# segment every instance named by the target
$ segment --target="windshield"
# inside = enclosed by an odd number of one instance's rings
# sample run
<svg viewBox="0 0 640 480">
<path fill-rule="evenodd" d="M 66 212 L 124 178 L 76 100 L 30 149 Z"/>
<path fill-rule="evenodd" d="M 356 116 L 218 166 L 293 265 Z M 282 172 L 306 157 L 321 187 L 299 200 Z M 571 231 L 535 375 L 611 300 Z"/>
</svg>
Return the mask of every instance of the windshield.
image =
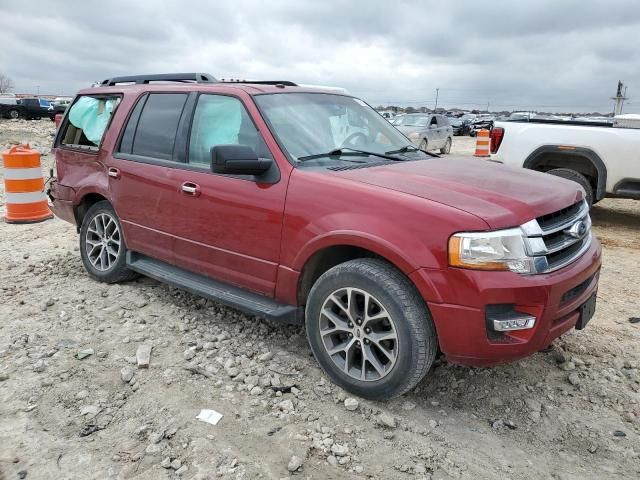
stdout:
<svg viewBox="0 0 640 480">
<path fill-rule="evenodd" d="M 410 115 L 404 115 L 399 121 L 396 125 L 403 126 L 428 126 L 430 118 L 428 116 Z"/>
<path fill-rule="evenodd" d="M 365 150 L 381 154 L 411 146 L 411 142 L 373 109 L 359 99 L 342 95 L 313 93 L 256 94 L 255 100 L 282 146 L 294 160 L 305 157 L 331 152 L 337 149 L 352 149 Z"/>
</svg>

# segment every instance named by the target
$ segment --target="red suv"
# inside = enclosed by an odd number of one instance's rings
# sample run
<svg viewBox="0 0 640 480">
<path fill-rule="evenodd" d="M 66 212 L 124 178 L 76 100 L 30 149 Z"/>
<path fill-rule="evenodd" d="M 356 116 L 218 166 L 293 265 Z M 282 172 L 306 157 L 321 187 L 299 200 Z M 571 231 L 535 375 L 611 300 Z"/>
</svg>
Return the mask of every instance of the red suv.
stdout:
<svg viewBox="0 0 640 480">
<path fill-rule="evenodd" d="M 49 193 L 57 216 L 78 226 L 82 259 L 90 276 L 102 282 L 126 281 L 141 273 L 262 318 L 304 323 L 311 348 L 319 364 L 338 385 L 365 398 L 387 399 L 412 389 L 428 371 L 439 349 L 450 362 L 468 365 L 493 365 L 522 358 L 548 346 L 553 339 L 572 328 L 582 329 L 593 314 L 602 252 L 593 236 L 583 190 L 572 181 L 470 158 L 442 158 L 420 150 L 365 102 L 338 90 L 302 88 L 290 82 L 219 82 L 207 74 L 167 74 L 114 78 L 80 92 L 67 112 L 55 141 L 56 175 Z"/>
</svg>

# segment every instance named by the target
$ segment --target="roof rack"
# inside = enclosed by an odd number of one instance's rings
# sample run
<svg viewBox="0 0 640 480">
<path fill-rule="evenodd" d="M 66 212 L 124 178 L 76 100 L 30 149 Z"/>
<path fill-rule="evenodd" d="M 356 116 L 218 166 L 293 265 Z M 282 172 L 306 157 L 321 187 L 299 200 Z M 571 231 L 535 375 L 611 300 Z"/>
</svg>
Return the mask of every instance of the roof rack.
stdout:
<svg viewBox="0 0 640 480">
<path fill-rule="evenodd" d="M 167 74 L 158 74 L 142 75 L 115 77 L 103 80 L 99 86 L 112 86 L 124 83 L 147 84 L 158 81 L 171 82 L 184 82 L 207 83 L 218 83 L 217 79 L 211 75 L 206 73 L 169 73 Z"/>
<path fill-rule="evenodd" d="M 290 86 L 294 87 L 299 85 L 291 81 L 283 80 L 264 80 L 256 81 L 250 80 L 228 79 L 221 79 L 219 83 L 234 83 L 251 84 L 272 85 L 279 86 L 277 85 L 286 86 Z"/>
</svg>

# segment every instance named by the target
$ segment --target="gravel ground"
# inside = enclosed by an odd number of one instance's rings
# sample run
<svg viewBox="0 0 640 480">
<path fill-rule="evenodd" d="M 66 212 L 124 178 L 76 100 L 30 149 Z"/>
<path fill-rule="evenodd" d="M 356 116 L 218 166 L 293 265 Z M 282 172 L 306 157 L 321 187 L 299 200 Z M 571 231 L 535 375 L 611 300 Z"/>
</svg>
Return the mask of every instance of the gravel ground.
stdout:
<svg viewBox="0 0 640 480">
<path fill-rule="evenodd" d="M 585 331 L 571 332 L 556 341 L 551 350 L 507 366 L 487 369 L 455 367 L 439 360 L 421 384 L 406 396 L 384 403 L 353 398 L 330 383 L 312 360 L 302 329 L 270 324 L 145 278 L 117 286 L 90 281 L 81 264 L 74 227 L 57 219 L 33 225 L 0 225 L 0 479 L 118 479 L 207 478 L 404 479 L 636 479 L 640 477 L 640 324 L 628 320 L 640 316 L 640 202 L 606 199 L 593 209 L 594 230 L 605 248 L 597 314 Z M 52 122 L 0 122 L 0 146 L 25 140 L 47 152 L 53 131 Z M 224 415 L 216 426 L 195 419 L 201 409 L 212 409 Z M 135 354 L 141 346 L 152 347 L 149 368 L 138 368 Z M 473 139 L 455 137 L 454 152 L 472 153 Z M 4 195 L 0 186 L 0 216 L 4 210 Z M 53 159 L 45 154 L 43 162 L 47 170 Z M 78 352 L 92 353 L 79 360 Z"/>
</svg>

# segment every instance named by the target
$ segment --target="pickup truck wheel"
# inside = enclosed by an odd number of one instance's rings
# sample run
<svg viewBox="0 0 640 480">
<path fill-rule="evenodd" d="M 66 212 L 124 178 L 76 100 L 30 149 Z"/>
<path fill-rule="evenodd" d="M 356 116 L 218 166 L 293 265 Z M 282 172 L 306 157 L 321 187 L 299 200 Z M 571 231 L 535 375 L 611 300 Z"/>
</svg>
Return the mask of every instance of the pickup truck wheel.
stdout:
<svg viewBox="0 0 640 480">
<path fill-rule="evenodd" d="M 578 172 L 570 169 L 564 168 L 559 168 L 547 171 L 546 173 L 570 180 L 575 182 L 579 184 L 585 190 L 586 194 L 586 199 L 590 208 L 594 202 L 594 197 L 593 188 L 588 180 L 585 176 Z"/>
<path fill-rule="evenodd" d="M 448 138 L 444 146 L 440 149 L 440 153 L 443 154 L 449 154 L 451 150 L 452 142 L 452 137 Z"/>
<path fill-rule="evenodd" d="M 100 201 L 90 207 L 83 219 L 80 234 L 80 247 L 81 257 L 85 268 L 91 277 L 101 282 L 112 283 L 135 279 L 139 274 L 126 268 L 126 248 L 122 234 L 122 229 L 118 217 L 108 201 Z"/>
<path fill-rule="evenodd" d="M 425 151 L 427 151 L 428 145 L 427 138 L 423 139 L 419 145 L 419 149 Z"/>
<path fill-rule="evenodd" d="M 404 275 L 382 260 L 374 259 L 356 259 L 341 264 L 325 272 L 313 286 L 309 295 L 306 310 L 306 330 L 311 349 L 320 366 L 335 383 L 361 397 L 376 400 L 383 400 L 398 396 L 412 389 L 426 374 L 434 361 L 437 350 L 436 332 L 426 305 L 414 287 Z"/>
<path fill-rule="evenodd" d="M 12 119 L 18 119 L 19 117 L 19 111 L 14 109 L 13 109 L 9 111 L 9 117 Z"/>
</svg>

